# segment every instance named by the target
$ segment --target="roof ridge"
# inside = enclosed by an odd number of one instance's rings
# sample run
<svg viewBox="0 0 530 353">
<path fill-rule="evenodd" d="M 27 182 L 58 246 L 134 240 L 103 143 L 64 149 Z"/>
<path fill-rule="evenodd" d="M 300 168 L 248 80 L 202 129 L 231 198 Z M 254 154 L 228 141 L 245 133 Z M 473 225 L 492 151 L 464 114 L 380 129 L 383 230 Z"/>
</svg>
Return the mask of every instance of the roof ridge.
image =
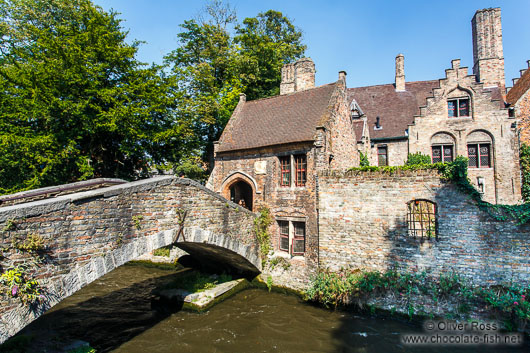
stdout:
<svg viewBox="0 0 530 353">
<path fill-rule="evenodd" d="M 374 85 L 362 86 L 346 88 L 349 90 L 352 90 L 360 88 L 376 87 L 389 86 L 394 86 L 394 83 L 385 83 L 387 84 L 382 84 Z M 436 82 L 440 80 L 441 79 L 434 79 L 430 80 L 416 81 L 412 81 L 404 82 L 407 84 L 413 84 L 431 82 Z"/>
<path fill-rule="evenodd" d="M 250 103 L 259 102 L 266 100 L 282 97 L 285 97 L 294 95 L 299 94 L 301 93 L 323 88 L 337 84 L 337 82 L 333 82 L 331 83 L 325 84 L 308 89 L 300 91 L 292 92 L 287 94 L 271 96 L 272 97 L 266 97 L 249 101 L 244 102 L 246 103 Z"/>
</svg>

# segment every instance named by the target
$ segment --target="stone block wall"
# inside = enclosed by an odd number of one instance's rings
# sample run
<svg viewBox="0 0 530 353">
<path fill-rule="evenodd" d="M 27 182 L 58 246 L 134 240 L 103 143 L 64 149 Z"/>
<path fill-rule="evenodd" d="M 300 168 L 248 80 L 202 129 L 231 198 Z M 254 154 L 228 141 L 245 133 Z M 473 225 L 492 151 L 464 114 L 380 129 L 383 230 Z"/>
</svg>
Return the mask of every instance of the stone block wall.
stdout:
<svg viewBox="0 0 530 353">
<path fill-rule="evenodd" d="M 0 296 L 0 343 L 57 302 L 116 267 L 156 248 L 170 244 L 180 228 L 178 210 L 188 212 L 184 222 L 184 231 L 178 242 L 199 243 L 202 247 L 209 244 L 215 249 L 225 248 L 223 260 L 232 260 L 235 265 L 248 266 L 248 262 L 259 268 L 260 264 L 258 245 L 253 230 L 254 213 L 228 201 L 197 183 L 187 179 L 171 177 L 161 177 L 80 193 L 62 196 L 52 199 L 0 208 L 0 246 L 3 250 L 0 265 L 2 270 L 33 261 L 35 257 L 25 252 L 14 249 L 13 244 L 25 242 L 29 234 L 36 234 L 44 240 L 46 247 L 41 266 L 31 266 L 29 274 L 44 286 L 46 299 L 40 307 L 28 310 L 20 305 L 18 299 L 12 299 L 4 295 Z M 242 255 L 249 262 L 241 261 L 234 253 Z"/>
<path fill-rule="evenodd" d="M 393 175 L 365 172 L 348 173 L 336 172 L 321 173 L 319 177 L 319 266 L 335 269 L 342 267 L 384 271 L 390 268 L 405 270 L 428 270 L 435 274 L 442 270 L 453 270 L 471 279 L 477 284 L 495 284 L 513 282 L 521 284 L 530 282 L 530 225 L 519 226 L 512 222 L 497 221 L 481 210 L 464 194 L 450 184 L 443 182 L 435 171 L 403 171 Z M 429 200 L 437 204 L 438 239 L 416 238 L 407 235 L 407 203 L 412 200 Z"/>
</svg>

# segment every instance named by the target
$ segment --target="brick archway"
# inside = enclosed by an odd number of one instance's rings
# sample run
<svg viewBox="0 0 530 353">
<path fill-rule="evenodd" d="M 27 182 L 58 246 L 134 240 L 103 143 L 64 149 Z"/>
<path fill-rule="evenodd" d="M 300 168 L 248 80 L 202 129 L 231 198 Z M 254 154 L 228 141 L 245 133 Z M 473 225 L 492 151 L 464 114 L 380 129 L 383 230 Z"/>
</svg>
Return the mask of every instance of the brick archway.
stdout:
<svg viewBox="0 0 530 353">
<path fill-rule="evenodd" d="M 235 172 L 237 173 L 232 174 L 225 179 L 221 187 L 221 193 L 223 197 L 236 203 L 240 203 L 240 200 L 244 200 L 245 206 L 243 206 L 247 208 L 251 211 L 253 211 L 255 207 L 255 196 L 258 192 L 257 191 L 257 185 L 256 181 L 252 178 L 245 174 L 240 172 Z"/>
</svg>

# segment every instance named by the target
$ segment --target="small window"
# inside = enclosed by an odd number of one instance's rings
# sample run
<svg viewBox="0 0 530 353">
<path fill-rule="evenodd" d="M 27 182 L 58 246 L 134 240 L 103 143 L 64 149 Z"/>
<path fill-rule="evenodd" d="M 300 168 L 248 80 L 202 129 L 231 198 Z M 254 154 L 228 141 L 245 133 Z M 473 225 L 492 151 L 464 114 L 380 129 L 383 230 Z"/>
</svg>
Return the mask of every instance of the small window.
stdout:
<svg viewBox="0 0 530 353">
<path fill-rule="evenodd" d="M 456 99 L 448 100 L 448 117 L 469 117 L 469 111 L 470 113 L 469 104 L 469 98 L 460 98 Z"/>
<path fill-rule="evenodd" d="M 432 163 L 438 163 L 442 162 L 446 163 L 454 161 L 453 160 L 453 145 L 440 145 L 438 146 L 432 146 Z"/>
<path fill-rule="evenodd" d="M 292 255 L 303 255 L 305 251 L 305 223 L 303 222 L 293 222 L 294 230 L 294 234 L 292 248 Z"/>
<path fill-rule="evenodd" d="M 378 165 L 381 166 L 388 166 L 388 151 L 386 146 L 381 146 L 383 147 L 378 147 Z"/>
<path fill-rule="evenodd" d="M 280 157 L 280 173 L 281 171 L 280 180 L 280 185 L 283 186 L 290 186 L 291 184 L 291 165 L 290 156 L 283 156 L 285 157 Z"/>
<path fill-rule="evenodd" d="M 491 146 L 490 144 L 468 144 L 467 149 L 468 147 L 468 166 L 471 168 L 491 168 L 491 158 L 490 154 Z"/>
<path fill-rule="evenodd" d="M 407 217 L 408 235 L 413 237 L 430 238 L 437 238 L 436 208 L 436 204 L 426 200 L 414 200 L 408 203 L 408 212 Z"/>
<path fill-rule="evenodd" d="M 295 168 L 295 186 L 305 186 L 307 178 L 307 165 L 306 156 L 304 155 L 296 155 L 294 156 Z"/>
<path fill-rule="evenodd" d="M 280 241 L 279 246 L 280 250 L 287 251 L 289 250 L 289 222 L 287 221 L 278 221 L 278 223 L 280 231 Z"/>
</svg>

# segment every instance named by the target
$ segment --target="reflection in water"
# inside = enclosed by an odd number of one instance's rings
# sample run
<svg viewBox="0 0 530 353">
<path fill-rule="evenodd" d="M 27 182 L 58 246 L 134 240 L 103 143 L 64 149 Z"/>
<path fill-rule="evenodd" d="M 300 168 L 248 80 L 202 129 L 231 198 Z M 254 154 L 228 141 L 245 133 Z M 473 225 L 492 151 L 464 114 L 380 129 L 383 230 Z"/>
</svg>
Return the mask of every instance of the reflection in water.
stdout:
<svg viewBox="0 0 530 353">
<path fill-rule="evenodd" d="M 398 321 L 356 316 L 350 313 L 325 310 L 302 303 L 298 298 L 254 289 L 250 289 L 239 293 L 202 314 L 181 311 L 173 314 L 164 314 L 151 309 L 152 290 L 171 279 L 173 271 L 133 266 L 122 266 L 67 299 L 27 328 L 25 332 L 33 332 L 40 340 L 40 346 L 35 351 L 53 351 L 52 343 L 59 349 L 63 342 L 79 339 L 87 341 L 100 352 L 234 352 L 381 352 L 430 351 L 463 352 L 486 351 L 481 347 L 470 347 L 467 351 L 452 348 L 443 350 L 438 347 L 426 347 L 414 350 L 399 344 L 400 333 L 420 332 L 419 328 Z M 516 350 L 523 353 L 524 347 Z"/>
</svg>

